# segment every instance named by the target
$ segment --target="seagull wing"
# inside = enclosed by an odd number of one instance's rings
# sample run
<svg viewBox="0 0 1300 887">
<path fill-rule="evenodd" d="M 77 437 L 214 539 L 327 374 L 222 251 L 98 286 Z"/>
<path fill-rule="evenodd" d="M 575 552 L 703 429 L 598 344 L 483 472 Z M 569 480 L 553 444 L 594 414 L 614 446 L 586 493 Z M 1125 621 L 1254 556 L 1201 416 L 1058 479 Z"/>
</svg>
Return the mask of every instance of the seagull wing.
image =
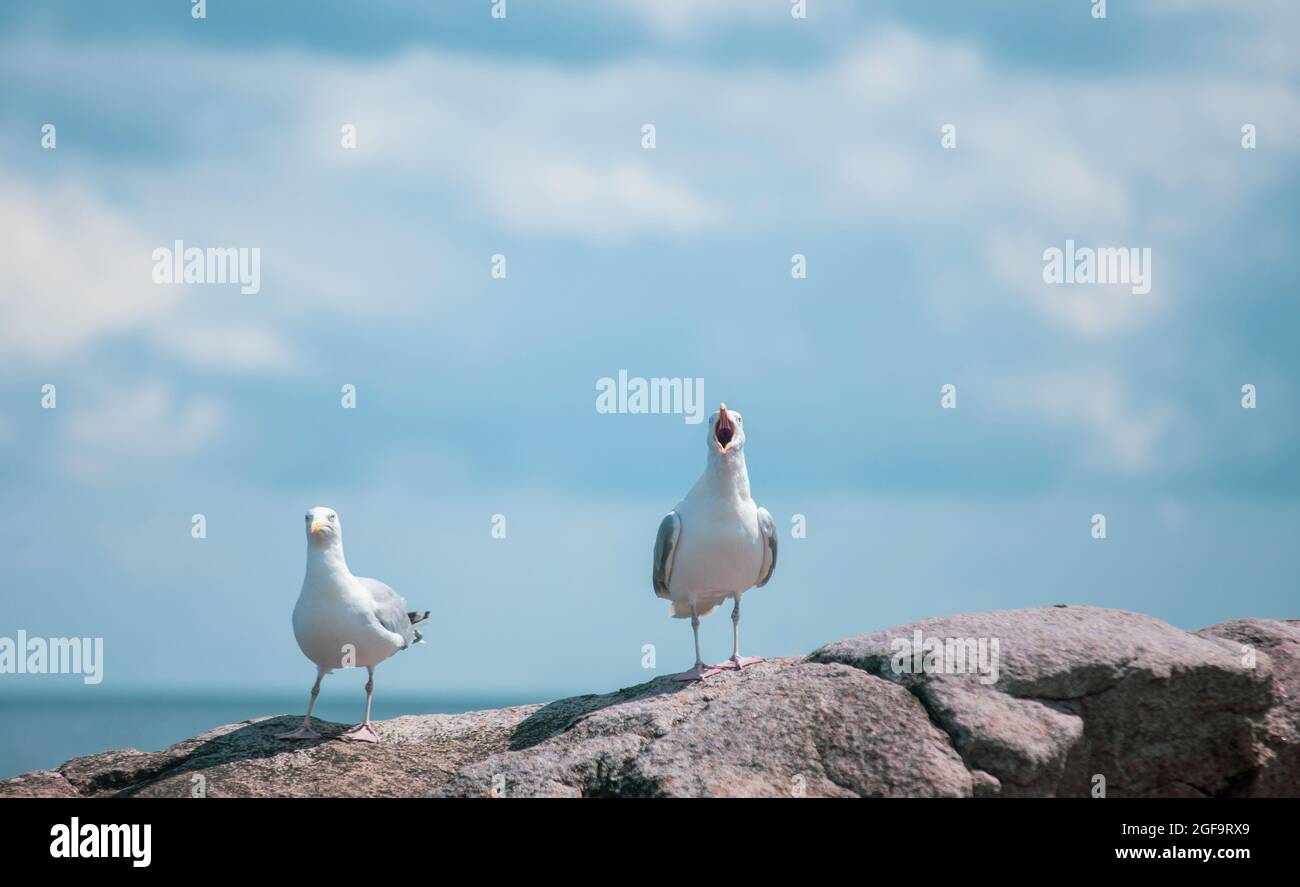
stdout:
<svg viewBox="0 0 1300 887">
<path fill-rule="evenodd" d="M 374 603 L 374 612 L 377 619 L 382 626 L 402 638 L 403 642 L 402 650 L 421 640 L 421 636 L 414 626 L 413 621 L 424 621 L 418 614 L 407 613 L 405 600 L 393 589 L 386 584 L 373 578 L 357 577 L 358 581 L 369 591 Z"/>
<path fill-rule="evenodd" d="M 757 516 L 760 532 L 764 545 L 762 565 L 756 587 L 762 587 L 769 581 L 775 569 L 777 558 L 777 534 L 774 521 L 771 515 L 765 508 L 759 507 L 757 511 Z"/>
<path fill-rule="evenodd" d="M 681 520 L 675 511 L 670 511 L 663 519 L 658 529 L 654 550 L 652 580 L 656 595 L 661 598 L 670 598 L 669 585 L 675 558 L 677 544 L 681 530 Z"/>
</svg>

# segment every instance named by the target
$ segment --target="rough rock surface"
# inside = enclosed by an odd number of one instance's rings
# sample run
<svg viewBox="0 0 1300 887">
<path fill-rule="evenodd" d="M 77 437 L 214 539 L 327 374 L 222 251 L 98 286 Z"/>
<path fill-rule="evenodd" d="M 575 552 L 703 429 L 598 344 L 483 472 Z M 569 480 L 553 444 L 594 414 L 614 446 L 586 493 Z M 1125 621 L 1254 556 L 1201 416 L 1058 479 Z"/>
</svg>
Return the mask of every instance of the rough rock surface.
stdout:
<svg viewBox="0 0 1300 887">
<path fill-rule="evenodd" d="M 189 796 L 201 788 L 207 796 L 912 796 L 1087 796 L 1103 776 L 1108 796 L 1300 796 L 1300 621 L 1240 619 L 1190 634 L 1147 616 L 1115 610 L 1071 606 L 944 617 L 836 641 L 803 658 L 780 659 L 685 686 L 664 677 L 616 692 L 493 711 L 402 717 L 376 724 L 384 742 L 374 746 L 336 740 L 346 726 L 317 722 L 325 738 L 314 742 L 280 743 L 271 734 L 297 725 L 297 714 L 220 727 L 159 752 L 112 751 L 75 759 L 56 769 L 0 780 L 0 796 Z M 996 672 L 968 663 L 963 673 L 899 671 L 896 642 L 916 639 L 996 641 Z"/>
<path fill-rule="evenodd" d="M 948 736 L 968 767 L 984 771 L 999 782 L 995 794 L 1084 796 L 1101 776 L 1108 796 L 1219 796 L 1257 793 L 1300 795 L 1295 740 L 1300 719 L 1295 696 L 1300 622 L 1256 620 L 1227 623 L 1192 635 L 1153 618 L 1129 612 L 1088 607 L 1055 607 L 939 618 L 831 643 L 809 657 L 814 661 L 847 663 L 908 687 Z M 891 666 L 891 639 L 910 636 L 918 628 L 926 638 L 998 638 L 1000 655 L 998 681 L 988 686 L 972 675 L 896 673 Z"/>
<path fill-rule="evenodd" d="M 375 723 L 383 741 L 377 744 L 347 742 L 336 739 L 349 726 L 313 719 L 321 740 L 285 742 L 272 737 L 301 723 L 301 714 L 262 719 L 219 727 L 158 752 L 130 750 L 109 751 L 70 760 L 55 771 L 42 771 L 0 781 L 0 796 L 94 796 L 189 797 L 200 789 L 208 797 L 307 796 L 424 796 L 447 781 L 461 766 L 508 747 L 513 733 L 539 705 L 448 715 L 405 716 Z"/>
<path fill-rule="evenodd" d="M 1300 620 L 1275 621 L 1271 620 L 1247 619 L 1227 622 L 1202 630 L 1199 635 L 1231 641 L 1239 650 L 1249 646 L 1268 657 L 1272 674 L 1271 705 L 1255 735 L 1257 766 L 1235 793 L 1244 796 L 1300 796 Z"/>
</svg>

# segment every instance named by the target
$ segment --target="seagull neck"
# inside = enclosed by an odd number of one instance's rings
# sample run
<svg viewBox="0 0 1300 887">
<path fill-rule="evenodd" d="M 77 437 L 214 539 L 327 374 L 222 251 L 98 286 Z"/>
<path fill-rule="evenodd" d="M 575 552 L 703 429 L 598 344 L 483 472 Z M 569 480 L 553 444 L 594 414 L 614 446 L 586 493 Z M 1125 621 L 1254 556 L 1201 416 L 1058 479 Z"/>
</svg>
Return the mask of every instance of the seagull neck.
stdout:
<svg viewBox="0 0 1300 887">
<path fill-rule="evenodd" d="M 715 453 L 710 453 L 708 468 L 705 475 L 709 484 L 717 493 L 740 500 L 750 499 L 750 485 L 743 453 L 736 452 L 725 457 Z"/>
<path fill-rule="evenodd" d="M 351 575 L 345 560 L 341 545 L 331 545 L 323 549 L 315 549 L 309 544 L 306 571 L 306 577 L 309 582 L 314 579 L 325 579 Z"/>
</svg>

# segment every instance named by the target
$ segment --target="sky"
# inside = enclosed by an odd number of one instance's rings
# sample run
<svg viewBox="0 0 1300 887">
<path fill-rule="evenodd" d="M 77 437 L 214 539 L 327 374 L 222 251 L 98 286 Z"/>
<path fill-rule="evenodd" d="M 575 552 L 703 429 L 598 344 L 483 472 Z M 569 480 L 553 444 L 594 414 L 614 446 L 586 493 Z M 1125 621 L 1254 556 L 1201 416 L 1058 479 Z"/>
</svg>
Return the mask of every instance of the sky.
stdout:
<svg viewBox="0 0 1300 887">
<path fill-rule="evenodd" d="M 704 431 L 678 414 L 604 414 L 595 409 L 598 380 L 618 375 L 703 379 L 706 403 L 744 411 L 752 490 L 783 532 L 774 580 L 745 598 L 742 653 L 793 656 L 840 637 L 943 614 L 1066 603 L 1131 608 L 1191 629 L 1236 617 L 1297 617 L 1294 533 L 1300 526 L 1297 198 L 1300 194 L 1300 7 L 1288 1 L 1112 3 L 1101 20 L 1089 0 L 984 4 L 809 0 L 802 20 L 787 1 L 508 2 L 505 19 L 490 4 L 208 2 L 203 20 L 176 1 L 0 5 L 0 418 L 0 636 L 104 638 L 104 692 L 307 691 L 315 671 L 294 645 L 290 617 L 304 568 L 303 512 L 317 504 L 338 509 L 351 569 L 386 581 L 432 618 L 423 644 L 379 668 L 377 693 L 557 695 L 623 687 L 691 665 L 691 631 L 652 593 L 650 570 L 655 528 L 704 468 Z M 155 248 L 188 245 L 260 249 L 261 288 L 153 282 Z M 1150 249 L 1151 286 L 1044 283 L 1044 251 L 1067 245 Z M 77 675 L 0 675 L 0 692 L 59 696 L 86 691 Z M 706 660 L 730 655 L 730 624 L 723 610 L 702 623 Z"/>
</svg>

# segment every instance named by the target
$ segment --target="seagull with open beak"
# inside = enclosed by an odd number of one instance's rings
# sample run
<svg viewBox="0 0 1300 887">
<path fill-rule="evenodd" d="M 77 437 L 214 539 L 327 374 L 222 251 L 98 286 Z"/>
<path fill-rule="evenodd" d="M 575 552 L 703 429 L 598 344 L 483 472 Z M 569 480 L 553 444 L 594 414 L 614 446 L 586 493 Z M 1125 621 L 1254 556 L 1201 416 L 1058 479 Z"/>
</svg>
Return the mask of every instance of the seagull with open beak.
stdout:
<svg viewBox="0 0 1300 887">
<path fill-rule="evenodd" d="M 673 618 L 690 618 L 695 640 L 695 666 L 674 677 L 678 680 L 700 680 L 727 669 L 738 669 L 763 660 L 739 655 L 740 600 L 744 591 L 767 584 L 774 570 L 777 556 L 777 533 L 770 513 L 753 502 L 744 454 L 745 438 L 743 416 L 727 409 L 725 402 L 709 420 L 707 442 L 708 455 L 704 472 L 682 501 L 661 521 L 654 548 L 652 581 L 657 597 L 670 600 Z M 727 599 L 733 599 L 733 655 L 727 662 L 706 666 L 700 656 L 699 617 L 709 614 Z"/>
</svg>

